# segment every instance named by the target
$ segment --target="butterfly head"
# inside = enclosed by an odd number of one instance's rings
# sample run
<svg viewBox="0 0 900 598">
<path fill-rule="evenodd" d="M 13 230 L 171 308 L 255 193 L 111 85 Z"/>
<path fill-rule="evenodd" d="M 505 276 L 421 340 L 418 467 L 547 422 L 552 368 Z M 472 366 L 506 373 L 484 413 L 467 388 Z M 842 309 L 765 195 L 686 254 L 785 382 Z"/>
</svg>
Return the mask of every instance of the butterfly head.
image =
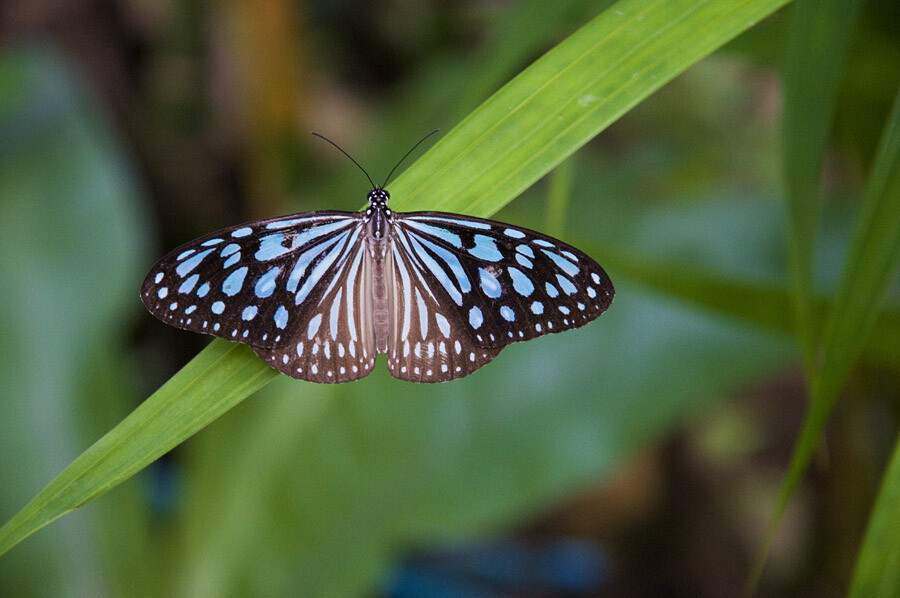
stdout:
<svg viewBox="0 0 900 598">
<path fill-rule="evenodd" d="M 390 198 L 388 191 L 380 187 L 376 187 L 370 191 L 367 196 L 371 208 L 386 208 L 388 202 Z"/>
</svg>

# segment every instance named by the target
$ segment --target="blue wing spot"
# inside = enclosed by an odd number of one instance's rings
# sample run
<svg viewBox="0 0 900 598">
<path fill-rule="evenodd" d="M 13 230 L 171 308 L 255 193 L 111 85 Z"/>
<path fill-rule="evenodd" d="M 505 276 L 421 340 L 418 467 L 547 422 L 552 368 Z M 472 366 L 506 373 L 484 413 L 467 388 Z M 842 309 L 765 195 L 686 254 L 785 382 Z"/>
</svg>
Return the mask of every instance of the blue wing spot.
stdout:
<svg viewBox="0 0 900 598">
<path fill-rule="evenodd" d="M 513 229 L 509 228 L 504 230 L 505 235 L 510 237 L 520 239 L 525 237 L 526 235 L 520 231 Z"/>
<path fill-rule="evenodd" d="M 157 291 L 158 298 L 163 299 L 168 295 L 168 288 L 166 287 L 162 287 Z"/>
<path fill-rule="evenodd" d="M 579 271 L 579 267 L 561 256 L 543 249 L 542 252 L 548 256 L 557 266 L 570 276 L 575 276 Z"/>
<path fill-rule="evenodd" d="M 230 235 L 235 238 L 240 238 L 248 236 L 252 233 L 252 228 L 248 227 L 242 227 L 242 228 L 235 230 Z"/>
<path fill-rule="evenodd" d="M 193 274 L 180 285 L 178 292 L 183 294 L 186 293 L 190 293 L 194 288 L 199 279 L 199 274 Z"/>
<path fill-rule="evenodd" d="M 449 322 L 443 315 L 439 313 L 435 313 L 435 319 L 437 323 L 438 327 L 440 331 L 446 338 L 450 338 L 450 326 Z"/>
<path fill-rule="evenodd" d="M 212 312 L 219 315 L 223 313 L 225 308 L 225 303 L 221 301 L 217 301 L 212 304 L 211 309 Z"/>
<path fill-rule="evenodd" d="M 500 296 L 502 292 L 502 288 L 500 284 L 492 274 L 483 268 L 479 268 L 480 280 L 480 285 L 485 295 L 492 298 L 496 298 Z"/>
<path fill-rule="evenodd" d="M 526 275 L 516 268 L 509 266 L 508 271 L 512 279 L 514 288 L 519 294 L 528 297 L 534 292 L 534 286 L 531 280 Z"/>
<path fill-rule="evenodd" d="M 600 276 L 597 273 L 593 272 L 592 271 L 591 276 L 592 280 L 597 284 L 599 284 L 601 280 Z"/>
<path fill-rule="evenodd" d="M 197 306 L 196 305 L 192 305 L 185 309 L 185 314 L 188 315 L 192 313 L 196 310 Z"/>
<path fill-rule="evenodd" d="M 176 258 L 176 261 L 181 261 L 196 252 L 196 249 L 188 249 L 179 254 Z"/>
<path fill-rule="evenodd" d="M 267 261 L 283 255 L 289 252 L 292 248 L 283 246 L 285 235 L 280 233 L 267 235 L 260 240 L 260 248 L 255 254 L 255 258 L 260 261 Z"/>
<path fill-rule="evenodd" d="M 176 269 L 176 273 L 183 278 L 191 271 L 208 255 L 214 250 L 212 249 L 208 249 L 196 254 L 180 264 Z"/>
<path fill-rule="evenodd" d="M 205 283 L 197 289 L 197 293 L 196 293 L 199 298 L 202 298 L 206 296 L 210 289 L 210 287 L 209 283 Z"/>
<path fill-rule="evenodd" d="M 474 235 L 475 246 L 469 249 L 468 252 L 477 258 L 487 261 L 496 262 L 503 259 L 503 255 L 499 251 L 493 238 L 483 235 Z"/>
<path fill-rule="evenodd" d="M 587 287 L 587 293 L 590 298 L 595 298 L 597 294 L 596 290 L 592 287 Z"/>
<path fill-rule="evenodd" d="M 177 302 L 172 302 L 169 306 L 169 310 L 173 311 L 178 308 L 176 307 L 178 306 Z"/>
<path fill-rule="evenodd" d="M 541 239 L 534 239 L 533 242 L 536 245 L 547 248 L 555 248 L 555 245 L 545 240 Z"/>
<path fill-rule="evenodd" d="M 210 247 L 219 244 L 223 242 L 223 239 L 219 238 L 214 238 L 206 241 L 201 244 L 201 246 L 206 247 Z"/>
<path fill-rule="evenodd" d="M 470 310 L 469 315 L 469 323 L 474 329 L 478 329 L 482 325 L 483 321 L 483 315 L 481 311 L 477 306 L 473 306 Z"/>
<path fill-rule="evenodd" d="M 257 315 L 258 311 L 257 306 L 248 306 L 243 309 L 242 315 L 242 320 L 246 321 L 250 321 Z"/>
<path fill-rule="evenodd" d="M 572 261 L 577 263 L 579 261 L 577 256 L 571 252 L 567 250 L 562 250 L 560 253 L 568 259 Z"/>
<path fill-rule="evenodd" d="M 248 270 L 249 269 L 245 266 L 234 271 L 227 277 L 223 283 L 222 288 L 223 293 L 229 296 L 233 296 L 240 292 L 244 282 Z"/>
<path fill-rule="evenodd" d="M 558 308 L 560 312 L 567 315 L 570 314 L 570 309 L 567 307 L 563 305 L 560 305 Z"/>
<path fill-rule="evenodd" d="M 502 306 L 500 309 L 500 313 L 503 318 L 508 321 L 511 322 L 515 320 L 515 314 L 514 310 L 507 306 Z"/>
<path fill-rule="evenodd" d="M 454 233 L 444 228 L 434 226 L 410 220 L 408 220 L 403 223 L 412 228 L 438 238 L 458 248 L 462 248 L 462 241 L 460 237 Z"/>
<path fill-rule="evenodd" d="M 309 341 L 315 336 L 319 329 L 322 318 L 322 314 L 318 314 L 311 319 L 308 326 L 307 337 Z"/>
<path fill-rule="evenodd" d="M 561 288 L 566 294 L 571 295 L 576 293 L 577 289 L 573 283 L 567 278 L 560 274 L 557 274 L 556 277 L 559 284 Z"/>
<path fill-rule="evenodd" d="M 468 228 L 472 228 L 486 230 L 491 230 L 491 225 L 483 222 L 449 218 L 443 217 L 436 217 L 430 216 L 428 217 L 421 217 L 418 219 L 440 222 L 444 222 Z"/>
<path fill-rule="evenodd" d="M 532 314 L 533 313 L 537 315 L 541 315 L 544 311 L 544 307 L 542 303 L 538 301 L 534 301 L 531 307 Z"/>
<path fill-rule="evenodd" d="M 155 276 L 154 283 L 157 284 L 162 280 L 164 276 L 163 272 L 160 272 Z"/>
<path fill-rule="evenodd" d="M 280 305 L 274 316 L 274 320 L 276 325 L 279 329 L 284 329 L 286 326 L 288 318 L 288 313 L 285 307 L 282 305 Z"/>
<path fill-rule="evenodd" d="M 535 256 L 533 249 L 529 245 L 521 244 L 516 246 L 516 251 L 530 258 L 534 258 Z"/>
<path fill-rule="evenodd" d="M 523 255 L 516 253 L 516 259 L 517 263 L 518 263 L 524 267 L 531 269 L 533 268 L 533 263 L 528 258 Z"/>
<path fill-rule="evenodd" d="M 552 298 L 559 296 L 559 292 L 557 288 L 549 282 L 545 282 L 545 289 L 548 295 Z"/>
<path fill-rule="evenodd" d="M 260 277 L 255 286 L 255 293 L 258 298 L 265 298 L 271 296 L 275 288 L 275 281 L 280 271 L 280 267 L 273 267 L 262 276 Z"/>
<path fill-rule="evenodd" d="M 237 263 L 241 259 L 241 255 L 239 252 L 232 255 L 225 261 L 223 265 L 223 269 L 227 269 Z"/>
<path fill-rule="evenodd" d="M 240 246 L 234 243 L 230 243 L 224 247 L 220 253 L 220 256 L 224 258 L 229 256 L 240 250 Z"/>
</svg>

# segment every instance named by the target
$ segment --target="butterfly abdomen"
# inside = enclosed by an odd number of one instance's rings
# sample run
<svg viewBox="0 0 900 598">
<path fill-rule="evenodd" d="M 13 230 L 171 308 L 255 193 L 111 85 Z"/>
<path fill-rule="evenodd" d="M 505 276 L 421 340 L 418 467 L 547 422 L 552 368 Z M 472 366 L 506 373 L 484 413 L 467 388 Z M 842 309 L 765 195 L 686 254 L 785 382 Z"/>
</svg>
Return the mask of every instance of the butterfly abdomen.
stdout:
<svg viewBox="0 0 900 598">
<path fill-rule="evenodd" d="M 367 241 L 372 259 L 372 319 L 373 323 L 376 349 L 377 353 L 387 353 L 392 315 L 389 308 L 391 298 L 389 294 L 387 272 L 391 272 L 390 255 L 388 248 L 389 238 L 377 238 L 370 235 Z"/>
</svg>

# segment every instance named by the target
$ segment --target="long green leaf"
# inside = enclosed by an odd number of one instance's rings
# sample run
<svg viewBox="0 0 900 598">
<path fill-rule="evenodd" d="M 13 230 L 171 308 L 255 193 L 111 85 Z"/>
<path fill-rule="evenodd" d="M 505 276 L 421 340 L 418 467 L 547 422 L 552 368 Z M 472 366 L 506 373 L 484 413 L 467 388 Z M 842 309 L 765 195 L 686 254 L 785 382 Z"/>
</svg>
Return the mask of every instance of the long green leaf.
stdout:
<svg viewBox="0 0 900 598">
<path fill-rule="evenodd" d="M 892 598 L 900 595 L 900 553 L 897 549 L 900 531 L 900 439 L 898 439 L 877 500 L 874 508 L 857 562 L 849 594 L 850 598 L 862 598 L 879 597 Z"/>
<path fill-rule="evenodd" d="M 497 92 L 392 184 L 394 207 L 439 209 L 483 216 L 495 212 L 637 103 L 710 52 L 789 1 L 785 0 L 622 0 L 573 34 Z M 0 554 L 47 523 L 113 487 L 271 379 L 273 372 L 245 348 L 222 349 L 223 343 L 216 341 L 142 406 L 75 462 L 0 530 Z M 190 421 L 181 425 L 173 418 L 190 416 Z M 167 406 L 162 412 L 154 411 L 159 403 Z"/>
<path fill-rule="evenodd" d="M 750 583 L 759 577 L 768 549 L 788 502 L 804 473 L 815 451 L 831 411 L 876 322 L 881 306 L 900 265 L 900 92 L 898 92 L 879 149 L 863 202 L 833 310 L 829 316 L 824 337 L 822 367 L 813 381 L 812 402 L 792 454 L 791 461 L 767 533 L 765 546 L 758 557 Z"/>
<path fill-rule="evenodd" d="M 812 311 L 813 281 L 813 252 L 817 227 L 821 168 L 832 117 L 839 78 L 844 69 L 852 31 L 860 0 L 796 0 L 793 9 L 794 13 L 786 51 L 784 71 L 784 106 L 782 122 L 784 145 L 784 168 L 789 219 L 788 244 L 790 251 L 797 329 L 808 380 L 813 378 L 816 329 Z"/>
</svg>

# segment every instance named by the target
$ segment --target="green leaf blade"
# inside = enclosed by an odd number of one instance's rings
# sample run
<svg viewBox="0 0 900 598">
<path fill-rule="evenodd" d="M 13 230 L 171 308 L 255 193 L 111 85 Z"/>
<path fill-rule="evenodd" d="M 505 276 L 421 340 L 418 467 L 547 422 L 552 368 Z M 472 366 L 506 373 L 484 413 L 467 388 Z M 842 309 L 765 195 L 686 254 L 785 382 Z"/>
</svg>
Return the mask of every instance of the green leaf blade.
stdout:
<svg viewBox="0 0 900 598">
<path fill-rule="evenodd" d="M 817 228 L 821 172 L 835 101 L 839 79 L 846 63 L 851 35 L 860 3 L 856 0 L 798 0 L 794 6 L 794 13 L 786 51 L 784 73 L 784 106 L 782 122 L 784 145 L 784 171 L 789 221 L 788 239 L 794 296 L 794 308 L 798 333 L 808 380 L 814 376 L 814 356 L 817 339 L 813 310 L 814 283 L 813 279 L 814 249 Z"/>
</svg>

